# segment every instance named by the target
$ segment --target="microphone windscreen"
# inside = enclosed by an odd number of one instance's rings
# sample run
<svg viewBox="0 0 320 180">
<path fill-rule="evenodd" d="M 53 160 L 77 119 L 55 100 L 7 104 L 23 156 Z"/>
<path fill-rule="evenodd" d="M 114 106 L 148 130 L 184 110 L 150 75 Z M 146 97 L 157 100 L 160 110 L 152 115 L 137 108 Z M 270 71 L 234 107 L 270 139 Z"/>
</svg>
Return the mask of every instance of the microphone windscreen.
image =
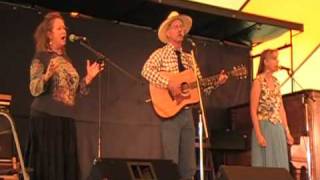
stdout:
<svg viewBox="0 0 320 180">
<path fill-rule="evenodd" d="M 77 38 L 74 34 L 70 34 L 69 37 L 69 41 L 74 42 L 78 39 Z"/>
</svg>

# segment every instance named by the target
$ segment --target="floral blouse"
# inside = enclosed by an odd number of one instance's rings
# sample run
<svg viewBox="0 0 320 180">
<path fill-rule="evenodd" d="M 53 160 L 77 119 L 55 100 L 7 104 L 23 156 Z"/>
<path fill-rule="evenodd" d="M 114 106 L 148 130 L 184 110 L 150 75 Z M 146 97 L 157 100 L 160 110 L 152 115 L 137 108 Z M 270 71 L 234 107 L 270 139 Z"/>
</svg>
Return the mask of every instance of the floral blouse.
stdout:
<svg viewBox="0 0 320 180">
<path fill-rule="evenodd" d="M 50 52 L 40 52 L 42 53 L 37 53 L 32 61 L 30 68 L 30 82 L 29 86 L 31 94 L 36 97 L 35 98 L 31 108 L 39 111 L 43 111 L 47 112 L 51 114 L 58 114 L 60 115 L 59 111 L 69 111 L 64 107 L 71 107 L 75 105 L 75 99 L 79 88 L 81 94 L 88 95 L 88 89 L 83 78 L 80 82 L 80 78 L 78 73 L 71 63 L 68 57 L 63 55 L 58 55 L 54 53 Z M 44 75 L 48 66 L 51 61 L 56 61 L 58 64 L 56 71 L 47 83 L 44 80 Z M 68 116 L 71 114 L 67 112 Z"/>
<path fill-rule="evenodd" d="M 270 89 L 267 84 L 267 82 L 263 75 L 258 75 L 256 79 L 260 82 L 261 87 L 261 91 L 259 99 L 258 110 L 257 109 L 258 120 L 268 120 L 272 122 L 274 124 L 281 123 L 280 110 L 281 102 L 281 98 L 280 85 L 277 79 L 275 77 L 274 80 L 274 89 Z"/>
</svg>

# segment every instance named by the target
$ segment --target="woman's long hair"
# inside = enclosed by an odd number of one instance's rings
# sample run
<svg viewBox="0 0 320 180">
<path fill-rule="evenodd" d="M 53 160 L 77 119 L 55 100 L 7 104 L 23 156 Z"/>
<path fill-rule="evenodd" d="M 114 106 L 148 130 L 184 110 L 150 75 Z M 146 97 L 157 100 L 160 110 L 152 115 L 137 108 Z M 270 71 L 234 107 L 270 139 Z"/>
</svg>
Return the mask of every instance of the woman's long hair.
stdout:
<svg viewBox="0 0 320 180">
<path fill-rule="evenodd" d="M 265 60 L 270 57 L 273 53 L 279 51 L 276 49 L 267 49 L 263 51 L 260 56 L 260 61 L 258 70 L 257 75 L 258 75 L 264 72 L 265 70 L 265 65 L 264 60 Z"/>
<path fill-rule="evenodd" d="M 49 12 L 44 18 L 41 23 L 37 26 L 35 33 L 34 32 L 35 48 L 36 52 L 38 52 L 47 51 L 49 48 L 50 50 L 50 40 L 48 36 L 48 32 L 49 32 L 52 30 L 53 26 L 53 21 L 58 18 L 63 20 L 63 18 L 59 12 Z"/>
</svg>

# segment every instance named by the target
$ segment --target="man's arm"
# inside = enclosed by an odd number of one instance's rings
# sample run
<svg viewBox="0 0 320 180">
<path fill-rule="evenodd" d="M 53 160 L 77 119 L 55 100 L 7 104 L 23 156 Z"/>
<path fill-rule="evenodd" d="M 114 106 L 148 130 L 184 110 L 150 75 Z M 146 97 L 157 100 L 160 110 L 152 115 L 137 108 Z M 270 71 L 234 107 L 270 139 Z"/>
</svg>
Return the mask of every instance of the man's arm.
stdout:
<svg viewBox="0 0 320 180">
<path fill-rule="evenodd" d="M 160 49 L 159 49 L 152 53 L 151 55 L 144 65 L 142 70 L 141 75 L 152 84 L 158 87 L 163 88 L 168 88 L 169 80 L 161 75 L 160 73 L 161 63 L 161 58 L 162 60 Z"/>
</svg>

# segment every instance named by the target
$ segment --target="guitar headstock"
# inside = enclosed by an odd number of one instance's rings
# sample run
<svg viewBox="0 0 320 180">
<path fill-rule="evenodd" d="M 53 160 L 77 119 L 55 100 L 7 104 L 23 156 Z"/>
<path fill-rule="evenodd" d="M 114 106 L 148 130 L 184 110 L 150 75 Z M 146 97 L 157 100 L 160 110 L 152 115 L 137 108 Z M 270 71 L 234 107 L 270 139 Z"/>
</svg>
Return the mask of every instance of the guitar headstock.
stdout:
<svg viewBox="0 0 320 180">
<path fill-rule="evenodd" d="M 248 74 L 248 71 L 245 65 L 241 64 L 242 65 L 233 66 L 232 70 L 230 72 L 231 75 L 239 79 L 246 79 Z"/>
</svg>

